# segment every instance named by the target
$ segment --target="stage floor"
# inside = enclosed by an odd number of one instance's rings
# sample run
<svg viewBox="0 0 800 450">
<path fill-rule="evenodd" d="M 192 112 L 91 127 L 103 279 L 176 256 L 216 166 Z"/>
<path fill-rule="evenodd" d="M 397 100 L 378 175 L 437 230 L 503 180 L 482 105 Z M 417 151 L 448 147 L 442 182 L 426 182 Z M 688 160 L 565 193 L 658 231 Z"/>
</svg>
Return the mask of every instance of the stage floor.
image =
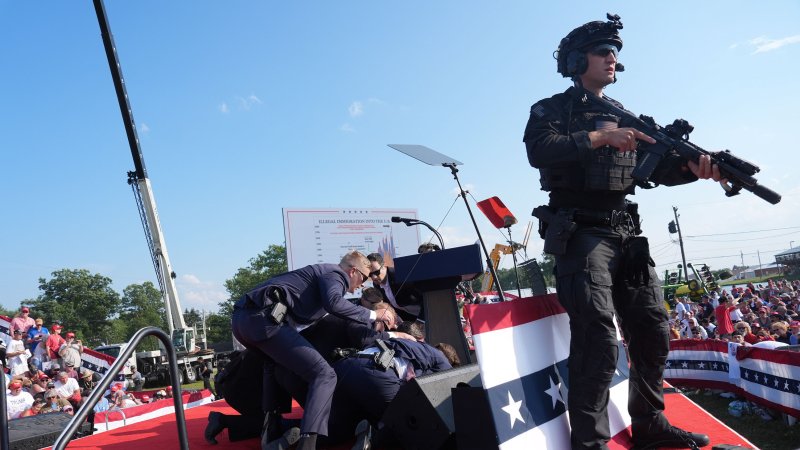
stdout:
<svg viewBox="0 0 800 450">
<path fill-rule="evenodd" d="M 158 449 L 171 449 L 178 448 L 177 431 L 174 415 L 168 415 L 73 441 L 66 448 L 88 450 L 102 449 L 125 450 Z M 716 444 L 733 444 L 748 448 L 757 448 L 752 444 L 680 393 L 670 393 L 665 395 L 667 416 L 673 425 L 689 430 L 706 433 L 711 437 L 711 444 L 704 448 L 709 449 Z M 225 431 L 217 437 L 218 445 L 210 445 L 203 439 L 203 433 L 207 423 L 207 417 L 210 411 L 217 411 L 227 414 L 238 414 L 222 400 L 186 410 L 187 430 L 190 448 L 215 450 L 242 449 L 260 450 L 260 442 L 256 439 L 231 443 Z M 611 442 L 610 448 L 630 448 L 630 442 Z M 291 415 L 298 415 L 302 413 L 298 406 Z M 349 449 L 349 446 L 340 446 L 335 449 Z"/>
</svg>

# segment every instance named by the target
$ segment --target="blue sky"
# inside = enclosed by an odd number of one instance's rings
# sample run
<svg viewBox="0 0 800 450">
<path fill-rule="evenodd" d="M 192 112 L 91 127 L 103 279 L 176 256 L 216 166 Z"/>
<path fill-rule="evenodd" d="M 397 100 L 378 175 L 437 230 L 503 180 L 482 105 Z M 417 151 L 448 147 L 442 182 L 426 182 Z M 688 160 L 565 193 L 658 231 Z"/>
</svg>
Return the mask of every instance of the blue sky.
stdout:
<svg viewBox="0 0 800 450">
<path fill-rule="evenodd" d="M 106 7 L 184 307 L 213 310 L 226 295 L 222 282 L 270 244 L 283 244 L 282 207 L 417 208 L 420 218 L 440 227 L 448 246 L 468 244 L 477 239 L 462 202 L 456 204 L 455 183 L 448 169 L 426 166 L 385 146 L 390 143 L 423 144 L 463 162 L 458 175 L 477 201 L 497 194 L 521 221 L 512 231 L 520 239 L 532 208 L 547 201 L 538 187 L 538 173 L 528 165 L 521 139 L 531 103 L 565 89 L 570 84 L 556 72 L 552 54 L 561 38 L 576 26 L 614 11 L 622 17 L 626 72 L 606 92 L 634 112 L 651 115 L 662 125 L 682 116 L 696 126 L 691 141 L 709 150 L 727 149 L 762 166 L 759 181 L 784 195 L 776 207 L 746 193 L 730 199 L 712 182 L 640 192 L 636 195 L 659 269 L 677 264 L 681 253 L 666 231 L 675 205 L 686 239 L 687 259 L 720 268 L 744 264 L 772 263 L 774 254 L 800 242 L 797 140 L 797 91 L 792 83 L 800 68 L 800 4 L 790 1 L 632 2 L 436 1 L 379 2 L 135 1 L 106 0 Z M 0 50 L 5 65 L 0 75 L 0 144 L 4 164 L 0 187 L 5 194 L 0 251 L 0 304 L 10 309 L 39 294 L 37 280 L 61 268 L 85 268 L 113 278 L 116 290 L 155 278 L 126 174 L 133 166 L 91 2 L 4 1 L 0 2 Z M 484 217 L 477 217 L 489 247 L 504 238 Z M 534 236 L 527 249 L 530 256 L 540 256 L 543 242 Z"/>
</svg>

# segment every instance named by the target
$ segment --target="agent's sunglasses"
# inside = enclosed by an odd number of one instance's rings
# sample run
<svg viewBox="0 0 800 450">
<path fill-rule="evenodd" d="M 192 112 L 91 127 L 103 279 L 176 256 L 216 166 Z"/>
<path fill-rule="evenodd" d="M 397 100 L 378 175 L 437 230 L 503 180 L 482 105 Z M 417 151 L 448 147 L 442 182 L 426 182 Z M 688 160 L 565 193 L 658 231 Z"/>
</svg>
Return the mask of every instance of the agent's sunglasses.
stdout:
<svg viewBox="0 0 800 450">
<path fill-rule="evenodd" d="M 356 270 L 357 274 L 358 273 L 361 275 L 362 279 L 361 283 L 365 283 L 369 278 L 369 276 L 365 274 L 355 267 L 352 268 Z"/>
<path fill-rule="evenodd" d="M 608 44 L 603 44 L 590 49 L 589 53 L 593 55 L 603 57 L 607 57 L 610 53 L 614 53 L 615 59 L 618 55 L 618 51 L 616 47 L 612 45 Z"/>
</svg>

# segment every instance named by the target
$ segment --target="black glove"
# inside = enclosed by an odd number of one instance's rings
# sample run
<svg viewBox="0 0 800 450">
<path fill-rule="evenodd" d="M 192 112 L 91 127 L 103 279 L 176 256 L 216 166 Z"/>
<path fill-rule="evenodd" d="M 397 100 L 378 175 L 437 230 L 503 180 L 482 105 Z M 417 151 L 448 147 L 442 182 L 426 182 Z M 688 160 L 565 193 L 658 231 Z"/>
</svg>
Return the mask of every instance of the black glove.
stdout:
<svg viewBox="0 0 800 450">
<path fill-rule="evenodd" d="M 625 246 L 624 257 L 624 262 L 625 278 L 632 286 L 637 287 L 641 285 L 648 285 L 650 280 L 649 267 L 655 267 L 655 263 L 650 256 L 647 238 L 642 236 L 636 236 L 629 239 Z"/>
</svg>

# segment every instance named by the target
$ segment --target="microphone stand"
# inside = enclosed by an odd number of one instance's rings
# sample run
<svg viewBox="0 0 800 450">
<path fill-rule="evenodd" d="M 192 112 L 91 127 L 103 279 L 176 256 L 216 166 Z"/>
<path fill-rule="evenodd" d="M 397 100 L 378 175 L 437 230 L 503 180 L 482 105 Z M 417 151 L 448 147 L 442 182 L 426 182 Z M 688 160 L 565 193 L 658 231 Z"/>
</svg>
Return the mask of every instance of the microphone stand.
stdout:
<svg viewBox="0 0 800 450">
<path fill-rule="evenodd" d="M 510 226 L 506 227 L 509 237 L 508 243 L 512 250 L 512 257 L 517 285 L 518 294 L 519 298 L 522 298 L 521 291 L 521 285 L 518 270 L 516 253 L 517 249 L 517 244 L 513 241 L 511 237 Z"/>
<path fill-rule="evenodd" d="M 442 237 L 439 232 L 428 223 L 421 220 L 407 220 L 403 222 L 408 226 L 416 225 L 420 225 L 420 224 L 425 226 L 436 235 L 440 243 L 440 247 L 443 251 L 445 248 Z"/>
<path fill-rule="evenodd" d="M 451 163 L 444 163 L 443 166 L 449 167 L 453 176 L 456 181 L 462 198 L 464 202 L 478 237 L 482 249 L 486 258 L 486 261 L 490 272 L 493 277 L 497 292 L 501 302 L 506 301 L 495 269 L 482 237 L 471 209 L 466 197 L 466 191 L 464 191 L 457 174 L 458 170 L 455 164 Z"/>
</svg>

